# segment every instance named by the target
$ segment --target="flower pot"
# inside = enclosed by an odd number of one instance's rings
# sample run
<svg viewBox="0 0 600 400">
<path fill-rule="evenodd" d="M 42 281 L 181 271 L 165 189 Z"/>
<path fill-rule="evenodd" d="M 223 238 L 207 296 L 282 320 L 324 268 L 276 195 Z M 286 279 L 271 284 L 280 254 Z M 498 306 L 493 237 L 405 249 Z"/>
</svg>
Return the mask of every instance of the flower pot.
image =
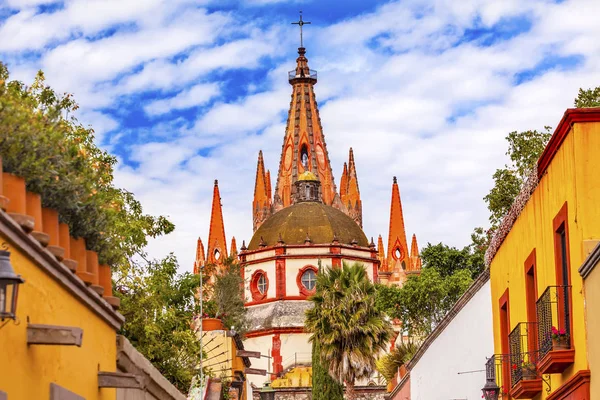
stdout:
<svg viewBox="0 0 600 400">
<path fill-rule="evenodd" d="M 91 282 L 90 288 L 94 291 L 101 297 L 104 291 L 104 287 L 99 285 L 99 269 L 98 256 L 96 252 L 90 250 L 86 250 L 86 263 L 87 271 L 91 276 L 92 284 Z"/>
<path fill-rule="evenodd" d="M 76 238 L 71 237 L 70 243 L 71 251 L 71 257 L 77 262 L 77 266 L 76 275 L 88 286 L 92 284 L 92 274 L 89 273 L 87 269 L 87 257 L 84 238 Z"/>
<path fill-rule="evenodd" d="M 46 247 L 49 242 L 49 235 L 43 231 L 42 204 L 41 197 L 38 193 L 26 192 L 26 214 L 33 218 L 34 223 L 34 227 L 31 234 L 42 246 Z"/>
<path fill-rule="evenodd" d="M 557 339 L 553 338 L 552 341 L 552 346 L 553 350 L 566 350 L 570 349 L 570 347 L 566 338 L 561 338 Z"/>
<path fill-rule="evenodd" d="M 202 321 L 202 329 L 203 331 L 207 331 L 224 330 L 224 328 L 223 324 L 221 320 L 216 318 L 203 318 Z"/>
<path fill-rule="evenodd" d="M 69 228 L 67 224 L 59 222 L 59 246 L 64 249 L 64 257 L 62 262 L 71 272 L 76 273 L 77 269 L 77 261 L 72 258 L 71 251 L 71 240 Z"/>
<path fill-rule="evenodd" d="M 523 380 L 532 380 L 537 378 L 537 371 L 532 369 L 527 368 L 523 368 L 522 373 Z"/>
<path fill-rule="evenodd" d="M 42 208 L 42 226 L 45 233 L 49 235 L 49 240 L 47 248 L 57 259 L 59 261 L 63 261 L 65 254 L 65 249 L 60 246 L 59 241 L 59 218 L 58 213 L 56 210 L 48 208 Z"/>
<path fill-rule="evenodd" d="M 5 195 L 4 197 L 3 188 L 3 178 L 2 163 L 2 159 L 0 156 L 0 209 L 6 211 L 6 207 L 9 201 L 7 197 Z"/>
<path fill-rule="evenodd" d="M 3 177 L 2 182 L 4 195 L 10 200 L 6 206 L 6 210 L 16 223 L 20 225 L 22 229 L 30 233 L 34 227 L 34 223 L 33 218 L 26 214 L 26 186 L 24 178 L 8 173 L 2 173 Z"/>
</svg>

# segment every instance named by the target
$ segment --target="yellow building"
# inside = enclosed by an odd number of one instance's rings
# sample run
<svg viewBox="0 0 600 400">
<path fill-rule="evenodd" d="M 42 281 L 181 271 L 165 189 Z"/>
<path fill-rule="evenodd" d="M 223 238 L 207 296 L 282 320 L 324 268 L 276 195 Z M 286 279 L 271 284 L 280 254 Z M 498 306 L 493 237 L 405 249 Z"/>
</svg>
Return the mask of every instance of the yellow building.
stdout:
<svg viewBox="0 0 600 400">
<path fill-rule="evenodd" d="M 600 109 L 569 109 L 565 113 L 530 178 L 496 233 L 486 255 L 490 270 L 493 315 L 495 356 L 488 361 L 488 379 L 493 376 L 501 390 L 501 398 L 590 400 L 590 385 L 595 383 L 591 372 L 594 361 L 598 362 L 597 345 L 589 346 L 595 339 L 594 332 L 599 330 L 598 317 L 589 320 L 587 337 L 584 307 L 584 282 L 578 270 L 588 255 L 593 241 L 600 238 L 600 132 Z M 590 286 L 594 278 L 598 288 L 599 277 L 589 274 Z M 597 305 L 600 298 L 589 297 Z M 587 350 L 595 350 L 596 359 L 592 354 Z"/>
<path fill-rule="evenodd" d="M 586 259 L 579 271 L 584 280 L 585 314 L 587 338 L 587 351 L 590 370 L 597 371 L 600 367 L 600 340 L 594 339 L 600 337 L 600 290 L 600 266 L 600 246 L 598 240 L 590 241 L 588 248 L 595 246 Z M 595 378 L 591 382 L 591 399 L 600 399 L 600 383 Z"/>
<path fill-rule="evenodd" d="M 3 250 L 0 255 L 0 272 L 18 274 L 24 282 L 19 287 L 15 314 L 3 313 L 0 327 L 0 399 L 17 400 L 78 400 L 113 400 L 117 397 L 113 382 L 123 376 L 116 372 L 117 347 L 116 334 L 125 318 L 114 310 L 118 305 L 118 299 L 112 296 L 109 266 L 99 266 L 96 253 L 86 250 L 84 240 L 71 238 L 65 224 L 59 224 L 58 215 L 54 210 L 42 209 L 39 195 L 27 192 L 23 178 L 0 172 L 0 244 Z M 0 294 L 0 311 L 9 310 L 12 297 Z"/>
<path fill-rule="evenodd" d="M 202 344 L 206 357 L 203 361 L 203 367 L 210 371 L 211 380 L 219 382 L 226 380 L 231 382 L 230 398 L 238 400 L 247 400 L 248 386 L 246 379 L 246 368 L 250 368 L 251 364 L 248 356 L 244 355 L 244 345 L 239 334 L 232 330 L 225 330 L 220 321 L 213 319 L 204 319 L 203 330 L 201 338 Z M 246 352 L 249 354 L 254 352 Z"/>
</svg>

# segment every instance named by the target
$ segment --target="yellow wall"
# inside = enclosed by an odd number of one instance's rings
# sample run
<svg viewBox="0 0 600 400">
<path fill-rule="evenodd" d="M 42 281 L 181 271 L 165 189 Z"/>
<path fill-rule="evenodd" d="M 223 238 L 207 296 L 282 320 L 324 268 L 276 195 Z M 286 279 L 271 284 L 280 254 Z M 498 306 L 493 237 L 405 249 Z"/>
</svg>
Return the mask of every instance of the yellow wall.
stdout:
<svg viewBox="0 0 600 400">
<path fill-rule="evenodd" d="M 600 340 L 597 339 L 600 337 L 600 289 L 600 267 L 598 264 L 593 271 L 587 277 L 584 282 L 586 309 L 587 339 L 587 350 L 590 368 L 592 372 L 591 389 L 591 399 L 600 399 L 600 384 L 594 375 L 595 371 L 600 371 Z"/>
<path fill-rule="evenodd" d="M 214 331 L 203 332 L 202 341 L 204 349 L 206 353 L 206 361 L 202 364 L 209 369 L 215 378 L 224 377 L 231 380 L 236 371 L 245 371 L 245 366 L 242 358 L 236 355 L 237 349 L 233 337 L 228 337 L 225 330 L 216 330 Z M 243 393 L 241 400 L 246 400 L 247 396 L 245 387 Z"/>
<path fill-rule="evenodd" d="M 81 303 L 28 258 L 11 246 L 11 262 L 16 273 L 20 275 L 27 281 L 20 286 L 17 313 L 20 323 L 16 326 L 12 321 L 0 329 L 0 390 L 6 392 L 9 400 L 23 400 L 28 399 L 43 400 L 49 398 L 49 385 L 53 382 L 89 400 L 113 400 L 116 396 L 114 389 L 97 389 L 97 371 L 116 371 L 116 331 Z M 26 328 L 28 318 L 30 323 L 79 327 L 83 329 L 82 346 L 51 346 L 43 345 L 27 346 Z M 6 241 L 1 235 L 0 241 Z"/>
<path fill-rule="evenodd" d="M 534 248 L 536 249 L 538 296 L 549 286 L 556 285 L 554 247 L 553 219 L 567 200 L 568 204 L 568 222 L 573 310 L 573 326 L 572 339 L 576 350 L 574 364 L 561 374 L 552 375 L 552 391 L 559 386 L 575 372 L 588 368 L 584 319 L 584 306 L 582 290 L 582 279 L 577 271 L 584 259 L 583 240 L 600 238 L 600 208 L 597 202 L 600 197 L 600 180 L 597 175 L 600 170 L 600 123 L 576 123 L 559 149 L 542 179 L 492 261 L 490 269 L 491 275 L 495 352 L 501 353 L 499 310 L 499 299 L 509 287 L 510 317 L 510 331 L 517 323 L 527 321 L 526 312 L 524 262 Z M 540 398 L 546 398 L 547 394 L 544 389 Z"/>
</svg>

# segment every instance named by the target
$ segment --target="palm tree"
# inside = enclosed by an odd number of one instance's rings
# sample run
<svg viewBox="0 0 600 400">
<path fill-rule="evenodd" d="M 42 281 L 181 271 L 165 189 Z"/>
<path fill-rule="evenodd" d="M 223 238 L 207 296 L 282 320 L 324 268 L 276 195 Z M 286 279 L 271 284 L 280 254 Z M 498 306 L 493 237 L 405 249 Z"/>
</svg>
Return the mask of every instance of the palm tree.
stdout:
<svg viewBox="0 0 600 400">
<path fill-rule="evenodd" d="M 375 287 L 370 281 L 362 264 L 356 263 L 349 266 L 345 262 L 341 268 L 328 267 L 317 275 L 317 293 L 310 298 L 314 307 L 307 311 L 305 325 L 308 332 L 312 333 L 310 341 L 320 343 L 322 364 L 328 365 L 328 372 L 337 381 L 346 384 L 346 397 L 351 400 L 355 399 L 354 385 L 356 380 L 369 378 L 374 370 L 376 356 L 388 347 L 392 334 L 391 323 L 385 319 L 385 314 L 375 309 Z"/>
</svg>

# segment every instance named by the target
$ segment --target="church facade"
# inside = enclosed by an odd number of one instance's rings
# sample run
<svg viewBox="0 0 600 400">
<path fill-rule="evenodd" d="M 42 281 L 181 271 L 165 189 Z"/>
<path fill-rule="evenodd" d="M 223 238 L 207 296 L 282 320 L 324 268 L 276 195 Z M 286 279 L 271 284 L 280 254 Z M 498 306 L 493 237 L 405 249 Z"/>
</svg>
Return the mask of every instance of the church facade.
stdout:
<svg viewBox="0 0 600 400">
<path fill-rule="evenodd" d="M 309 334 L 304 332 L 304 312 L 311 305 L 307 299 L 314 293 L 319 266 L 339 267 L 344 263 L 362 263 L 371 281 L 400 286 L 410 274 L 419 274 L 421 266 L 416 238 L 413 234 L 410 249 L 407 241 L 398 183 L 394 176 L 391 191 L 390 220 L 386 248 L 380 234 L 376 245 L 372 237 L 369 241 L 362 229 L 362 205 L 353 151 L 350 147 L 348 162 L 344 164 L 338 190 L 333 174 L 314 90 L 318 74 L 309 68 L 305 47 L 299 47 L 296 69 L 289 72 L 288 79 L 292 89 L 291 101 L 274 190 L 272 190 L 270 171 L 266 170 L 262 150 L 258 156 L 252 212 L 254 234 L 246 246 L 245 240 L 239 250 L 234 237 L 228 253 L 218 184 L 215 180 L 210 227 L 206 250 L 202 239 L 198 240 L 194 272 L 198 273 L 202 265 L 216 265 L 215 273 L 219 272 L 222 259 L 232 255 L 241 263 L 245 281 L 245 300 L 251 327 L 245 338 L 246 348 L 258 351 L 265 357 L 251 361 L 254 368 L 267 370 L 274 386 L 299 386 L 282 377 L 293 368 L 302 365 L 310 365 L 311 349 Z M 257 387 L 262 387 L 266 378 L 262 376 L 249 375 L 248 379 Z"/>
</svg>

